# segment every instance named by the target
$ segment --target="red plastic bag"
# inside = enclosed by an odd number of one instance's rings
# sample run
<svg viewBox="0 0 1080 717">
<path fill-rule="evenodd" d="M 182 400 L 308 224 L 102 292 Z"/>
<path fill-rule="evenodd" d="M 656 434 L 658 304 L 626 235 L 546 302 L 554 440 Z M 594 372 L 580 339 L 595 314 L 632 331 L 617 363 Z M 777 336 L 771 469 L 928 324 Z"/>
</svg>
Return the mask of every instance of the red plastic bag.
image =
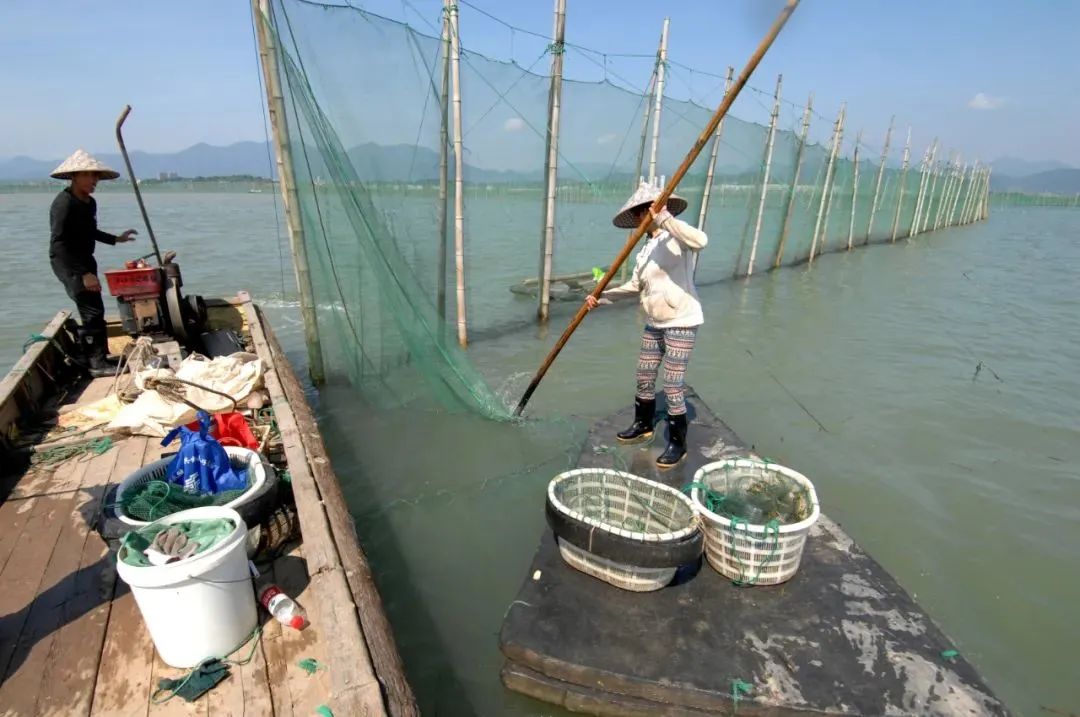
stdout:
<svg viewBox="0 0 1080 717">
<path fill-rule="evenodd" d="M 209 432 L 222 446 L 234 446 L 257 450 L 259 444 L 243 416 L 237 412 L 215 414 L 211 417 L 213 422 Z M 199 431 L 199 424 L 197 420 L 187 426 L 195 431 Z"/>
</svg>

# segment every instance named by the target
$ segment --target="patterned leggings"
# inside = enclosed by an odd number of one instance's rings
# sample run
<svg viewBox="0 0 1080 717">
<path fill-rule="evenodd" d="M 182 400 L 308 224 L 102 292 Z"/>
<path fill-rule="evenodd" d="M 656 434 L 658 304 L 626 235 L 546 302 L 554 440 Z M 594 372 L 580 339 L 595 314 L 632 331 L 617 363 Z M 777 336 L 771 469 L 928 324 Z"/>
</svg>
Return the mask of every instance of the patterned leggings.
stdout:
<svg viewBox="0 0 1080 717">
<path fill-rule="evenodd" d="M 645 400 L 655 399 L 655 383 L 660 366 L 663 365 L 663 388 L 667 401 L 667 410 L 669 415 L 686 414 L 684 383 L 685 374 L 696 337 L 697 327 L 660 329 L 646 325 L 643 332 L 636 377 L 636 397 Z"/>
</svg>

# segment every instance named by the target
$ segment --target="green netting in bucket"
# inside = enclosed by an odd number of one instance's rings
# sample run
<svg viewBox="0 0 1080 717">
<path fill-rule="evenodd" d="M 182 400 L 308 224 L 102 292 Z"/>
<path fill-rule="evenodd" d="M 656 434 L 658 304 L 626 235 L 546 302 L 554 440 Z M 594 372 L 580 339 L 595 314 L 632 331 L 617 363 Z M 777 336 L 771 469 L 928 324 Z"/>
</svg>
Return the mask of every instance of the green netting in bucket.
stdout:
<svg viewBox="0 0 1080 717">
<path fill-rule="evenodd" d="M 158 522 L 130 532 L 122 537 L 118 558 L 128 565 L 143 567 L 154 565 L 147 553 L 162 556 L 162 562 L 189 558 L 209 550 L 232 534 L 236 526 L 235 522 L 227 518 L 209 518 L 183 521 L 169 524 Z"/>
<path fill-rule="evenodd" d="M 820 509 L 814 485 L 802 474 L 781 465 L 754 459 L 730 459 L 705 465 L 695 473 L 690 495 L 705 524 L 705 551 L 708 562 L 719 572 L 740 585 L 777 584 L 790 579 L 797 571 L 809 531 L 820 515 Z"/>
</svg>

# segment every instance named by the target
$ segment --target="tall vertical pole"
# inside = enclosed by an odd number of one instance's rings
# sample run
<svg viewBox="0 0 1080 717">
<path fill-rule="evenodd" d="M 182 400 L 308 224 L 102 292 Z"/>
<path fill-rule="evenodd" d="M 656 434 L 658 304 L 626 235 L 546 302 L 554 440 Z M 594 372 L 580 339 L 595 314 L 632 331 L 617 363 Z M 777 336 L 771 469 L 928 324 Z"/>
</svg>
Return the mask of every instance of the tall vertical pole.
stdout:
<svg viewBox="0 0 1080 717">
<path fill-rule="evenodd" d="M 911 135 L 911 129 L 909 125 L 907 135 L 907 139 L 904 147 L 900 180 L 899 181 L 897 204 L 892 227 L 890 241 L 895 242 L 897 238 L 899 225 L 899 221 L 903 205 L 904 196 L 906 187 L 906 179 L 909 167 Z"/>
<path fill-rule="evenodd" d="M 656 75 L 657 79 L 654 97 L 653 133 L 649 164 L 649 182 L 655 182 L 657 160 L 660 137 L 661 116 L 666 72 L 668 35 L 670 19 L 665 17 L 657 58 Z"/>
<path fill-rule="evenodd" d="M 450 61 L 451 50 L 449 13 L 446 9 L 444 0 L 444 8 L 441 37 L 442 51 L 442 77 L 440 99 L 440 145 L 438 218 L 437 225 L 438 236 L 437 269 L 437 312 L 441 321 L 446 322 L 446 313 L 447 246 L 449 170 L 448 156 L 449 152 L 449 135 L 448 131 L 449 113 Z"/>
<path fill-rule="evenodd" d="M 645 157 L 645 150 L 647 145 L 649 124 L 649 118 L 653 108 L 654 97 L 656 86 L 656 70 L 655 67 L 651 76 L 645 103 L 642 120 L 642 126 L 638 158 L 637 169 L 631 182 L 631 192 L 637 189 L 639 181 L 644 177 L 643 173 Z"/>
<path fill-rule="evenodd" d="M 809 128 L 813 102 L 813 93 L 811 93 L 804 111 L 793 176 L 789 190 L 787 206 L 783 220 L 778 244 L 773 266 L 777 268 L 781 265 L 795 205 L 797 198 L 797 189 L 805 154 L 805 149 Z"/>
<path fill-rule="evenodd" d="M 960 196 L 963 192 L 963 186 L 968 178 L 968 165 L 964 164 L 960 169 L 960 174 L 957 180 L 957 187 L 953 194 L 953 202 L 948 210 L 948 216 L 945 222 L 945 226 L 952 227 L 956 226 L 956 207 L 960 200 Z"/>
<path fill-rule="evenodd" d="M 924 151 L 924 155 L 920 164 L 919 175 L 919 182 L 916 194 L 916 199 L 913 213 L 911 223 L 908 228 L 908 238 L 912 237 L 919 218 L 924 188 L 926 184 L 927 180 L 930 161 L 931 145 L 928 145 Z"/>
<path fill-rule="evenodd" d="M 709 163 L 703 191 L 698 223 L 698 228 L 704 230 L 713 183 L 716 162 L 717 160 L 721 137 L 724 122 L 721 119 L 714 134 Z M 734 68 L 729 65 L 725 82 L 724 90 L 725 94 L 729 91 L 733 81 L 734 73 Z"/>
<path fill-rule="evenodd" d="M 977 192 L 981 189 L 982 177 L 982 168 L 977 161 L 973 172 L 971 185 L 965 201 L 962 223 L 967 224 L 972 222 L 971 214 L 974 202 Z"/>
<path fill-rule="evenodd" d="M 453 0 L 444 0 L 444 10 L 449 16 L 451 51 L 450 65 L 452 92 L 452 122 L 455 174 L 454 184 L 455 194 L 454 221 L 457 324 L 457 336 L 459 345 L 463 347 L 467 346 L 467 327 L 464 266 L 464 199 L 463 176 L 462 115 L 460 87 L 460 44 L 458 4 Z"/>
<path fill-rule="evenodd" d="M 885 172 L 892 131 L 894 126 L 895 116 L 893 116 L 888 127 L 882 152 L 876 180 L 874 193 L 872 201 L 870 214 L 864 244 L 869 243 L 872 234 L 874 221 L 879 204 L 882 186 L 883 177 Z"/>
<path fill-rule="evenodd" d="M 286 216 L 290 247 L 299 295 L 307 349 L 309 374 L 313 384 L 318 385 L 325 381 L 325 372 L 309 266 L 307 257 L 303 224 L 300 215 L 300 205 L 291 153 L 291 147 L 278 62 L 275 36 L 270 27 L 271 17 L 270 0 L 251 0 L 257 28 L 256 33 L 275 150 L 276 168 Z"/>
<path fill-rule="evenodd" d="M 854 230 L 859 180 L 860 160 L 860 156 L 859 158 L 862 130 L 857 133 L 853 154 L 853 181 L 850 216 L 848 240 L 847 241 L 847 250 L 850 251 L 853 246 Z"/>
<path fill-rule="evenodd" d="M 823 223 L 825 219 L 827 206 L 831 191 L 831 184 L 836 160 L 841 140 L 842 127 L 847 104 L 842 104 L 841 108 L 834 126 L 831 149 L 827 165 L 822 192 L 816 219 L 808 262 L 812 264 L 818 250 L 819 239 L 823 240 L 822 234 L 824 230 Z"/>
<path fill-rule="evenodd" d="M 766 145 L 765 164 L 754 232 L 746 274 L 747 278 L 753 274 L 759 240 L 767 198 L 768 186 L 770 178 L 775 135 L 780 109 L 780 103 L 782 83 L 782 75 L 778 75 Z"/>
<path fill-rule="evenodd" d="M 550 291 L 555 224 L 558 152 L 562 74 L 563 70 L 566 0 L 555 0 L 551 70 L 551 81 L 549 93 L 549 118 L 546 136 L 546 160 L 545 175 L 547 184 L 544 206 L 544 222 L 540 261 L 538 318 L 543 322 L 549 318 Z"/>
<path fill-rule="evenodd" d="M 961 226 L 967 223 L 967 213 L 973 191 L 976 184 L 979 170 L 978 163 L 978 159 L 972 165 L 966 190 L 961 197 L 958 212 L 957 224 Z"/>
<path fill-rule="evenodd" d="M 981 219 L 985 220 L 988 219 L 990 202 L 990 183 L 992 171 L 992 167 L 987 169 L 984 191 L 983 203 Z M 1076 203 L 1074 201 L 1074 206 L 1080 203 L 1080 194 L 1078 194 Z"/>
<path fill-rule="evenodd" d="M 938 141 L 936 137 L 926 152 L 916 207 L 909 233 L 909 238 L 919 234 L 923 215 L 926 211 L 927 201 L 929 194 L 930 180 L 936 158 Z"/>
<path fill-rule="evenodd" d="M 937 194 L 937 188 L 941 170 L 941 163 L 936 160 L 936 151 L 935 154 L 935 160 L 932 169 L 932 178 L 930 188 L 927 196 L 926 205 L 924 209 L 922 221 L 919 233 L 926 232 L 931 215 L 935 207 L 935 201 L 939 201 Z"/>
<path fill-rule="evenodd" d="M 944 171 L 945 179 L 934 220 L 933 229 L 936 230 L 940 228 L 945 214 L 945 210 L 951 198 L 951 194 L 958 156 L 955 152 L 951 154 Z"/>
</svg>

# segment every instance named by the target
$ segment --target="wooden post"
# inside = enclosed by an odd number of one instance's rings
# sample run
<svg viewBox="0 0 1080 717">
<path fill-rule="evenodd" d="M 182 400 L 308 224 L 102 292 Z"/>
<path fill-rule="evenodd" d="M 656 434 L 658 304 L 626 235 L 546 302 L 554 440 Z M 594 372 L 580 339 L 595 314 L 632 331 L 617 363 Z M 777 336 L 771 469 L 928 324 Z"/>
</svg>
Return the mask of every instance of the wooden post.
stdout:
<svg viewBox="0 0 1080 717">
<path fill-rule="evenodd" d="M 774 104 L 767 136 L 765 160 L 765 164 L 754 233 L 752 241 L 746 274 L 747 277 L 752 276 L 755 262 L 766 202 L 770 177 L 776 127 L 779 118 L 782 81 L 782 75 L 778 75 L 774 99 Z"/>
<path fill-rule="evenodd" d="M 936 230 L 941 227 L 945 214 L 945 209 L 950 201 L 954 177 L 958 160 L 958 154 L 954 152 L 949 159 L 945 169 L 945 180 L 943 186 L 941 195 L 935 216 L 933 229 Z"/>
<path fill-rule="evenodd" d="M 640 181 L 644 177 L 643 173 L 645 156 L 645 150 L 647 145 L 649 124 L 649 118 L 653 109 L 652 104 L 656 86 L 656 68 L 651 75 L 642 118 L 642 126 L 638 158 L 637 167 L 637 171 L 632 179 L 631 192 L 636 190 Z"/>
<path fill-rule="evenodd" d="M 652 143 L 650 155 L 648 180 L 654 183 L 656 176 L 656 168 L 660 136 L 661 117 L 666 71 L 667 46 L 669 29 L 669 18 L 665 18 L 657 57 L 656 76 L 656 87 L 654 95 L 654 110 L 652 132 Z"/>
<path fill-rule="evenodd" d="M 895 117 L 893 116 L 888 127 L 882 152 L 871 206 L 871 210 L 864 244 L 869 243 L 872 234 L 874 221 L 877 211 L 881 194 L 882 184 L 887 162 L 887 158 Z"/>
<path fill-rule="evenodd" d="M 991 192 L 990 187 L 990 183 L 992 171 L 992 166 L 988 168 L 986 175 L 986 182 L 984 192 L 982 212 L 981 219 L 985 220 L 989 217 L 990 196 Z M 1080 194 L 1078 194 L 1076 203 L 1074 201 L 1074 207 L 1080 202 Z"/>
<path fill-rule="evenodd" d="M 846 108 L 846 104 L 842 104 L 841 108 L 834 126 L 831 149 L 825 174 L 822 193 L 815 223 L 808 263 L 812 264 L 816 254 L 820 238 L 824 231 L 823 222 L 825 218 L 828 201 L 831 191 L 831 185 L 836 159 L 839 149 L 843 122 Z"/>
<path fill-rule="evenodd" d="M 974 182 L 970 193 L 971 197 L 968 203 L 968 208 L 965 217 L 965 224 L 969 224 L 975 221 L 974 215 L 977 202 L 982 190 L 983 180 L 985 169 L 980 166 L 977 171 L 976 176 L 976 181 Z"/>
<path fill-rule="evenodd" d="M 304 325 L 308 359 L 308 371 L 313 384 L 320 385 L 325 381 L 325 372 L 314 298 L 306 249 L 303 223 L 300 214 L 300 205 L 291 153 L 291 147 L 277 56 L 275 37 L 270 27 L 271 16 L 270 0 L 252 0 L 257 28 L 257 38 L 274 144 L 277 172 L 287 223 L 290 247 Z"/>
<path fill-rule="evenodd" d="M 979 170 L 977 159 L 972 165 L 966 190 L 961 196 L 958 210 L 957 225 L 962 226 L 967 223 L 967 214 L 974 188 L 976 184 Z"/>
<path fill-rule="evenodd" d="M 448 156 L 449 152 L 449 136 L 448 131 L 449 111 L 450 60 L 451 50 L 449 13 L 444 2 L 444 7 L 441 38 L 442 48 L 442 78 L 440 100 L 440 152 L 437 229 L 438 233 L 437 272 L 437 312 L 441 321 L 446 322 L 447 245 L 449 170 Z"/>
<path fill-rule="evenodd" d="M 918 235 L 921 223 L 921 219 L 926 206 L 926 201 L 930 183 L 930 177 L 936 156 L 938 141 L 936 137 L 927 149 L 924 156 L 922 173 L 920 179 L 920 184 L 916 206 L 909 232 L 909 238 Z"/>
<path fill-rule="evenodd" d="M 909 125 L 903 156 L 901 174 L 899 182 L 897 204 L 893 222 L 890 241 L 895 242 L 897 237 L 899 224 L 900 215 L 902 210 L 904 196 L 906 185 L 906 178 L 909 166 L 910 153 L 911 129 Z"/>
<path fill-rule="evenodd" d="M 698 228 L 704 231 L 713 182 L 715 169 L 723 126 L 723 120 L 718 125 L 714 135 L 710 158 L 703 192 L 698 222 Z M 734 77 L 734 67 L 729 65 L 725 82 L 725 95 L 730 88 Z"/>
<path fill-rule="evenodd" d="M 859 179 L 859 164 L 860 160 L 859 156 L 862 130 L 857 133 L 853 154 L 853 182 L 848 240 L 847 243 L 847 250 L 850 251 L 853 246 L 854 229 Z"/>
<path fill-rule="evenodd" d="M 454 182 L 455 192 L 454 220 L 457 324 L 457 336 L 459 345 L 463 347 L 467 346 L 467 327 L 464 266 L 464 202 L 463 169 L 462 120 L 460 85 L 460 45 L 458 4 L 453 0 L 444 0 L 444 10 L 449 16 L 451 51 L 450 65 L 452 92 L 452 109 L 455 176 Z"/>
<path fill-rule="evenodd" d="M 541 322 L 548 321 L 555 224 L 558 153 L 562 74 L 563 70 L 566 0 L 555 0 L 551 71 L 551 81 L 549 93 L 549 118 L 546 136 L 546 160 L 545 175 L 547 184 L 544 205 L 544 223 L 540 257 L 538 318 Z"/>
<path fill-rule="evenodd" d="M 798 184 L 804 159 L 805 149 L 812 111 L 813 93 L 811 93 L 804 111 L 794 171 L 789 193 L 787 205 L 781 228 L 780 237 L 775 257 L 772 265 L 777 268 L 781 265 L 788 235 L 790 222 L 796 204 Z"/>
<path fill-rule="evenodd" d="M 930 217 L 934 209 L 934 204 L 936 199 L 940 203 L 937 197 L 937 188 L 940 174 L 941 166 L 940 162 L 936 161 L 936 150 L 935 153 L 935 158 L 932 170 L 932 178 L 930 188 L 927 196 L 926 205 L 924 209 L 922 223 L 920 229 L 920 233 L 926 231 L 929 224 Z"/>
</svg>

